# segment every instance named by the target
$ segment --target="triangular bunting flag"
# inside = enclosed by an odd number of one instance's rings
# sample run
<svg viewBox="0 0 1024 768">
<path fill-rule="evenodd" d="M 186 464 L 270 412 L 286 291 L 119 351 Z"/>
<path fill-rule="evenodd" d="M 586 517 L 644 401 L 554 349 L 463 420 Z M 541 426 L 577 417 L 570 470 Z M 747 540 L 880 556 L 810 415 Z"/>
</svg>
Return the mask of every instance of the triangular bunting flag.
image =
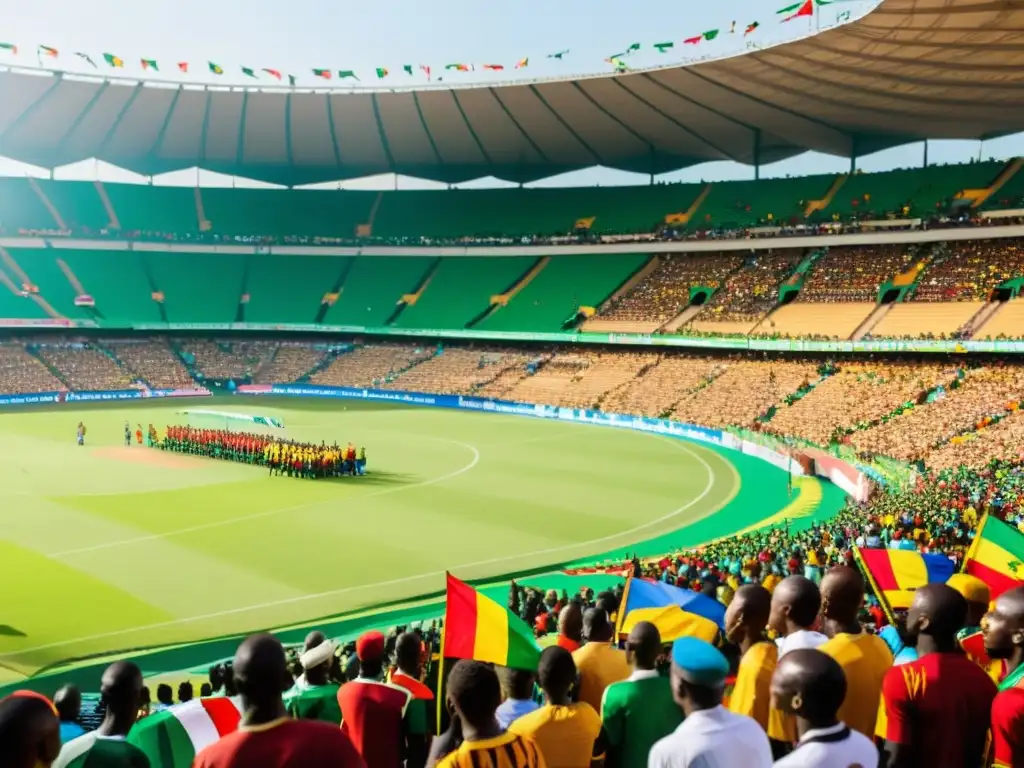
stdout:
<svg viewBox="0 0 1024 768">
<path fill-rule="evenodd" d="M 317 68 L 312 70 L 313 75 L 322 79 L 330 80 L 332 76 L 332 71 L 328 69 L 321 69 Z"/>
<path fill-rule="evenodd" d="M 570 52 L 569 49 L 565 49 L 552 54 L 548 54 L 547 58 L 557 59 L 558 60 L 562 60 L 564 56 Z"/>
<path fill-rule="evenodd" d="M 87 53 L 81 52 L 76 52 L 74 55 L 87 63 L 94 68 L 98 68 L 95 62 Z"/>
<path fill-rule="evenodd" d="M 747 26 L 744 32 L 744 36 L 748 35 L 755 31 L 755 30 L 759 28 L 759 22 L 755 21 L 747 25 Z"/>
<path fill-rule="evenodd" d="M 0 43 L 0 50 L 4 50 L 9 52 L 13 55 L 17 55 L 18 51 L 17 45 L 10 43 Z"/>
<path fill-rule="evenodd" d="M 177 63 L 177 68 L 183 73 L 188 73 L 189 67 L 189 63 L 184 61 Z"/>
<path fill-rule="evenodd" d="M 403 67 L 403 71 L 407 74 L 411 76 L 413 75 L 413 66 L 411 65 L 404 65 Z"/>
<path fill-rule="evenodd" d="M 151 69 L 154 71 L 159 71 L 158 65 L 155 60 L 146 59 L 142 59 L 140 63 L 143 70 Z"/>
<path fill-rule="evenodd" d="M 57 58 L 60 52 L 56 49 L 48 46 L 42 45 L 38 45 L 37 52 L 42 55 L 45 55 L 52 58 Z"/>
<path fill-rule="evenodd" d="M 674 43 L 672 42 L 654 43 L 653 47 L 659 51 L 659 53 L 663 53 L 670 49 L 674 48 Z"/>
<path fill-rule="evenodd" d="M 515 69 L 521 69 L 527 67 L 529 64 L 529 58 L 524 58 L 517 61 L 514 66 Z"/>
<path fill-rule="evenodd" d="M 339 79 L 356 79 L 358 82 L 360 79 L 354 71 L 350 70 L 339 70 L 338 75 Z M 328 74 L 328 80 L 329 78 L 329 72 Z"/>
<path fill-rule="evenodd" d="M 274 69 L 264 68 L 263 67 L 262 71 L 279 81 L 282 80 L 282 75 L 280 71 Z"/>
<path fill-rule="evenodd" d="M 114 68 L 124 68 L 124 61 L 119 57 L 113 54 L 108 53 L 104 53 L 103 56 L 104 59 L 108 65 Z"/>
<path fill-rule="evenodd" d="M 789 6 L 779 10 L 775 13 L 778 15 L 790 14 L 781 20 L 784 23 L 796 18 L 813 16 L 814 10 L 814 0 L 804 0 L 804 2 Z"/>
<path fill-rule="evenodd" d="M 389 73 L 388 69 L 384 67 L 377 67 L 376 70 L 376 74 L 379 79 L 382 79 L 387 77 Z"/>
<path fill-rule="evenodd" d="M 224 71 L 221 66 L 217 64 L 212 62 L 208 62 L 209 71 L 213 74 L 219 75 L 223 75 Z"/>
</svg>

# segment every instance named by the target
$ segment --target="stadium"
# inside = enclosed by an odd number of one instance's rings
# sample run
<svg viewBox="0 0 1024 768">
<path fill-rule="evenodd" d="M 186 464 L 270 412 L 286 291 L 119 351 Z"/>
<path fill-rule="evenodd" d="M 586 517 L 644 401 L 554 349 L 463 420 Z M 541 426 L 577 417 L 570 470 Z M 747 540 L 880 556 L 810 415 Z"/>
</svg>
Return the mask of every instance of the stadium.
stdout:
<svg viewBox="0 0 1024 768">
<path fill-rule="evenodd" d="M 58 696 L 54 716 L 84 735 L 40 764 L 84 765 L 91 732 L 124 737 L 154 768 L 185 768 L 205 748 L 245 732 L 245 674 L 230 674 L 254 633 L 273 632 L 298 685 L 284 701 L 295 719 L 326 720 L 347 734 L 367 765 L 469 765 L 452 761 L 485 733 L 457 701 L 469 664 L 537 673 L 536 701 L 559 707 L 548 658 L 575 659 L 577 702 L 605 720 L 585 743 L 620 767 L 644 763 L 652 744 L 628 746 L 588 681 L 590 644 L 630 647 L 630 665 L 649 625 L 677 700 L 703 679 L 687 641 L 701 642 L 729 667 L 709 689 L 759 729 L 769 760 L 803 752 L 803 734 L 831 726 L 793 704 L 791 731 L 773 732 L 765 702 L 788 632 L 820 633 L 822 653 L 842 666 L 848 691 L 833 708 L 854 734 L 918 748 L 921 735 L 885 726 L 895 703 L 830 648 L 838 636 L 885 638 L 885 674 L 916 637 L 911 616 L 985 604 L 953 627 L 972 671 L 1002 691 L 1017 684 L 1024 647 L 985 631 L 980 620 L 1020 622 L 1020 610 L 1000 598 L 1024 585 L 1024 160 L 1020 156 L 865 173 L 863 156 L 922 140 L 988 140 L 1024 131 L 1021 11 L 1003 2 L 885 0 L 814 35 L 689 65 L 626 67 L 612 74 L 453 86 L 197 87 L 0 64 L 0 155 L 49 170 L 89 159 L 150 176 L 193 167 L 281 185 L 279 189 L 184 187 L 0 176 L 0 751 L 7 711 Z M 394 761 L 369 757 L 345 693 L 374 675 L 417 677 L 406 705 L 444 695 Z M 504 189 L 385 190 L 295 188 L 389 172 L 453 185 L 489 176 L 521 185 Z M 595 166 L 650 175 L 651 184 L 629 187 L 523 187 L 524 183 Z M 964 736 L 964 755 L 992 731 L 996 766 L 1024 760 L 1024 738 L 999 737 L 993 689 L 976 732 Z M 849 171 L 761 179 L 760 168 L 811 151 L 849 159 Z M 717 160 L 752 168 L 750 181 L 655 183 L 655 176 Z M 139 700 L 123 733 L 104 731 L 124 698 L 110 670 L 138 670 Z M 817 599 L 811 622 L 769 621 L 796 589 Z M 768 674 L 744 685 L 750 639 L 773 647 Z M 541 728 L 513 743 L 517 763 L 532 766 L 530 749 L 558 751 Z M 302 686 L 322 671 L 334 709 L 306 709 Z M 465 731 L 448 753 L 426 760 L 453 716 Z M 932 656 L 935 630 L 922 629 L 912 664 Z M 403 665 L 401 644 L 415 632 L 416 670 Z M 871 709 L 870 724 L 860 729 L 851 703 Z M 64 685 L 83 693 L 69 715 Z"/>
</svg>

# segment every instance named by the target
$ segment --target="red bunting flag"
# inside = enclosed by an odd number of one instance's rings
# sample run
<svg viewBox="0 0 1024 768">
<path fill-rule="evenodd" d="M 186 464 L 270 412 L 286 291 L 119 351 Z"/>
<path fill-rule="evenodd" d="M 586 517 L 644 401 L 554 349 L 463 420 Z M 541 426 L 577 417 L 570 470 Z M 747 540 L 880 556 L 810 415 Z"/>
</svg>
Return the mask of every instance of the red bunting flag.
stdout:
<svg viewBox="0 0 1024 768">
<path fill-rule="evenodd" d="M 188 73 L 189 69 L 189 63 L 184 61 L 178 62 L 177 66 L 179 70 L 183 73 Z"/>
<path fill-rule="evenodd" d="M 484 64 L 482 69 L 493 71 L 504 71 L 504 65 L 498 64 Z"/>
<path fill-rule="evenodd" d="M 278 81 L 282 80 L 282 75 L 280 71 L 272 69 L 264 68 L 261 70 L 273 77 Z"/>
</svg>

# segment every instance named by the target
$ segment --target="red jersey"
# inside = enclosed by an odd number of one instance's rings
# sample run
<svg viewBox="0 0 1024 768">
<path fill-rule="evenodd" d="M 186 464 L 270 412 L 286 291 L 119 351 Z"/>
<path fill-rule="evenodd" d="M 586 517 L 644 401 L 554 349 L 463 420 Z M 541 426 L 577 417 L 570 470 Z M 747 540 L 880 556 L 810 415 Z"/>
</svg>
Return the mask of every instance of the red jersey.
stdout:
<svg viewBox="0 0 1024 768">
<path fill-rule="evenodd" d="M 993 702 L 991 712 L 992 743 L 994 760 L 993 768 L 1024 768 L 1024 688 L 1014 687 L 998 693 Z"/>
<path fill-rule="evenodd" d="M 193 768 L 366 768 L 364 761 L 355 749 L 349 737 L 336 727 L 324 722 L 283 718 L 264 725 L 241 729 L 225 736 L 199 753 L 193 763 Z"/>
<path fill-rule="evenodd" d="M 341 730 L 349 736 L 368 768 L 402 768 L 405 727 L 403 722 L 406 708 L 412 696 L 411 692 L 401 686 L 360 678 L 342 686 L 337 694 L 342 716 Z"/>
<path fill-rule="evenodd" d="M 996 694 L 996 686 L 983 670 L 961 653 L 930 653 L 919 659 L 890 669 L 883 682 L 882 696 L 887 720 L 885 740 L 902 745 L 911 745 L 915 753 L 915 765 L 931 768 L 960 768 L 982 764 L 985 749 L 992 702 Z"/>
</svg>

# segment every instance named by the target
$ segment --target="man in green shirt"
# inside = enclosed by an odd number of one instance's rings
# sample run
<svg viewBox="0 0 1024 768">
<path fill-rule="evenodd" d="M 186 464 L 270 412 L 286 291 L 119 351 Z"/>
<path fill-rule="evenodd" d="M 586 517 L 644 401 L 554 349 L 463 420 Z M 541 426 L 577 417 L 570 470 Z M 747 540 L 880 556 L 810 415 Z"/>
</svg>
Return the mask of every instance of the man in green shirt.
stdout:
<svg viewBox="0 0 1024 768">
<path fill-rule="evenodd" d="M 673 732 L 682 721 L 682 712 L 675 706 L 669 679 L 660 675 L 655 666 L 662 651 L 660 634 L 657 628 L 649 622 L 638 622 L 627 639 L 626 653 L 633 669 L 631 676 L 625 680 L 608 685 L 603 696 L 601 714 L 608 749 L 607 768 L 628 768 L 647 765 L 649 752 L 654 743 Z"/>
<path fill-rule="evenodd" d="M 106 669 L 101 680 L 101 695 L 106 708 L 105 719 L 98 729 L 65 743 L 55 763 L 53 768 L 150 768 L 150 762 L 141 750 L 125 741 L 126 736 L 137 718 L 143 686 L 142 672 L 134 663 L 121 661 L 113 664 Z"/>
<path fill-rule="evenodd" d="M 340 685 L 330 680 L 330 672 L 333 662 L 336 645 L 319 634 L 318 642 L 310 648 L 311 644 L 307 638 L 306 649 L 299 658 L 304 671 L 301 685 L 297 684 L 284 695 L 284 704 L 290 716 L 296 719 L 317 720 L 340 726 L 341 720 L 341 712 L 337 697 Z"/>
</svg>

